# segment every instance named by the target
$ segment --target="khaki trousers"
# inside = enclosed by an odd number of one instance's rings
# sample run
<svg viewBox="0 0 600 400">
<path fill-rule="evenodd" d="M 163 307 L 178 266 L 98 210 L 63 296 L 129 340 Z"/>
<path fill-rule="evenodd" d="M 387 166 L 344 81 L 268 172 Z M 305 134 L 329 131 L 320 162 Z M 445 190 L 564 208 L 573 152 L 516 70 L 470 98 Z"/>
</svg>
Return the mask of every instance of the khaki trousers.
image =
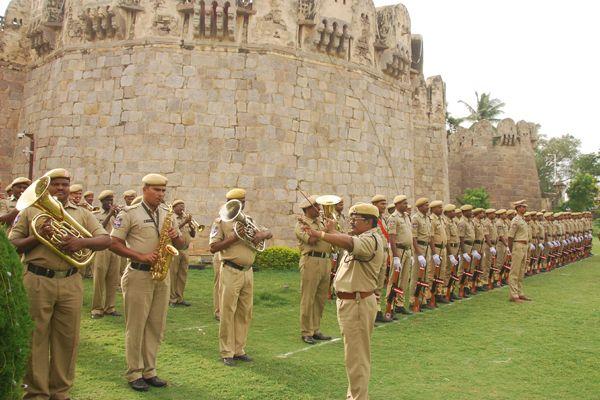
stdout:
<svg viewBox="0 0 600 400">
<path fill-rule="evenodd" d="M 364 400 L 368 399 L 368 387 L 370 378 L 371 364 L 371 337 L 377 312 L 377 302 L 374 296 L 370 296 L 359 301 L 353 300 L 346 300 L 336 299 L 338 320 L 344 344 L 345 363 L 348 381 L 347 399 L 358 400 Z"/>
<path fill-rule="evenodd" d="M 24 399 L 53 399 L 60 400 L 67 399 L 75 377 L 75 368 L 79 339 L 80 315 L 83 299 L 83 289 L 82 276 L 78 273 L 66 278 L 47 278 L 26 272 L 23 279 L 29 302 L 29 309 L 34 325 L 31 346 L 31 353 L 23 383 L 26 385 Z"/>
<path fill-rule="evenodd" d="M 436 249 L 441 259 L 440 270 L 440 278 L 444 279 L 445 275 L 448 271 L 446 266 L 448 261 L 447 256 L 447 250 L 445 247 L 441 249 Z M 427 281 L 431 289 L 432 285 L 436 267 L 433 261 L 433 257 L 428 261 L 427 276 Z M 444 286 L 438 283 L 435 295 L 440 295 L 444 293 Z M 430 298 L 432 294 L 429 289 L 427 297 Z"/>
<path fill-rule="evenodd" d="M 165 330 L 168 305 L 170 283 L 169 274 L 163 282 L 153 280 L 150 272 L 136 270 L 128 267 L 122 278 L 125 318 L 125 344 L 127 368 L 126 377 L 129 382 L 142 378 L 150 378 L 157 375 L 156 370 L 156 357 Z"/>
<path fill-rule="evenodd" d="M 119 285 L 120 271 L 120 266 L 122 258 L 109 250 L 97 251 L 94 259 L 93 280 L 93 284 L 92 315 L 104 315 L 115 311 L 115 306 L 116 290 Z"/>
<path fill-rule="evenodd" d="M 509 276 L 509 289 L 510 297 L 518 297 L 524 295 L 523 290 L 523 280 L 526 269 L 526 258 L 529 245 L 521 243 L 514 243 L 513 245 L 511 270 Z"/>
<path fill-rule="evenodd" d="M 497 252 L 496 267 L 500 269 L 501 269 L 504 264 L 507 252 L 506 251 L 507 247 L 505 246 L 503 242 L 498 241 L 496 248 Z"/>
<path fill-rule="evenodd" d="M 420 265 L 415 251 L 415 254 L 413 254 L 414 260 L 411 273 L 411 279 L 409 291 L 410 291 L 410 305 L 414 304 L 415 298 L 415 291 L 416 285 L 418 278 Z M 425 258 L 427 262 L 425 279 L 428 280 L 429 272 L 432 268 L 431 252 L 428 246 L 424 246 L 417 244 L 417 246 L 420 252 Z"/>
<path fill-rule="evenodd" d="M 301 291 L 300 314 L 301 336 L 312 336 L 319 331 L 321 319 L 327 298 L 330 279 L 331 266 L 331 262 L 329 258 L 312 257 L 304 255 L 300 257 L 299 266 L 301 277 L 300 287 Z"/>
<path fill-rule="evenodd" d="M 491 263 L 492 256 L 490 252 L 490 247 L 486 244 L 484 244 L 482 250 L 482 268 L 483 273 L 479 276 L 478 281 L 478 286 L 483 286 L 487 285 Z"/>
<path fill-rule="evenodd" d="M 406 250 L 398 249 L 400 260 L 402 267 L 401 273 L 399 278 L 398 287 L 400 289 L 405 293 L 401 294 L 396 295 L 394 306 L 405 307 L 405 296 L 407 295 L 406 291 L 408 291 L 409 283 L 409 279 L 411 272 L 411 262 L 412 250 L 410 249 Z M 392 276 L 394 271 L 392 262 L 392 268 L 391 266 L 390 271 L 386 293 L 389 295 L 392 285 Z M 387 303 L 387 297 L 384 302 Z"/>
<path fill-rule="evenodd" d="M 187 251 L 179 250 L 179 255 L 173 257 L 170 269 L 170 278 L 171 282 L 170 289 L 170 303 L 180 303 L 184 300 L 183 295 L 187 279 L 189 264 L 189 259 Z"/>
<path fill-rule="evenodd" d="M 245 271 L 241 271 L 226 265 L 222 263 L 220 279 L 221 284 L 220 313 L 219 338 L 220 354 L 222 358 L 230 358 L 234 356 L 244 355 L 248 332 L 252 317 L 253 301 L 253 272 L 252 268 Z"/>
<path fill-rule="evenodd" d="M 218 317 L 220 316 L 220 307 L 219 305 L 222 291 L 221 288 L 220 278 L 222 263 L 220 259 L 219 253 L 213 255 L 213 260 L 214 282 L 213 289 L 213 301 L 214 315 Z"/>
</svg>

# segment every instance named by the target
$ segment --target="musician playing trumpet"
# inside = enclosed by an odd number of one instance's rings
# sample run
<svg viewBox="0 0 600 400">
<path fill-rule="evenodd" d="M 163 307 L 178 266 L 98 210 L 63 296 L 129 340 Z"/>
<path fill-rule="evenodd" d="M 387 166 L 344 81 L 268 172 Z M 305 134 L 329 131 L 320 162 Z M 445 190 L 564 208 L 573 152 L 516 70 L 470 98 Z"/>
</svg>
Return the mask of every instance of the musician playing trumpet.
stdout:
<svg viewBox="0 0 600 400">
<path fill-rule="evenodd" d="M 41 198 L 42 193 L 35 193 L 39 181 L 33 183 L 32 191 L 26 191 L 22 197 L 26 200 L 24 209 L 17 203 L 17 208 L 21 209 L 9 235 L 11 242 L 23 256 L 22 260 L 26 270 L 23 279 L 29 301 L 29 310 L 35 326 L 33 332 L 31 353 L 24 381 L 25 399 L 67 399 L 74 380 L 83 293 L 82 277 L 72 264 L 70 256 L 84 248 L 96 251 L 106 249 L 110 244 L 110 239 L 106 231 L 88 210 L 69 202 L 70 173 L 64 169 L 54 169 L 44 175 L 50 179 L 46 195 L 54 196 L 64 210 L 92 236 L 77 237 L 57 232 L 51 223 L 51 219 L 40 218 L 35 228 L 39 235 L 47 241 L 53 236 L 60 239 L 59 248 L 63 255 L 59 256 L 36 236 L 31 225 L 33 218 L 43 212 L 32 204 L 32 200 L 37 196 Z"/>
<path fill-rule="evenodd" d="M 175 215 L 175 222 L 178 226 L 182 234 L 185 243 L 183 248 L 179 249 L 179 255 L 173 257 L 170 272 L 171 277 L 170 298 L 170 307 L 183 306 L 187 307 L 192 306 L 190 302 L 184 300 L 183 295 L 187 279 L 189 264 L 188 249 L 192 239 L 196 237 L 196 227 L 199 225 L 193 220 L 192 215 L 185 213 L 185 205 L 182 199 L 176 199 L 172 204 Z"/>
<path fill-rule="evenodd" d="M 273 236 L 268 229 L 258 229 L 250 217 L 241 212 L 245 205 L 246 190 L 236 188 L 229 191 L 226 195 L 228 201 L 221 209 L 212 226 L 209 238 L 210 251 L 214 254 L 219 252 L 221 263 L 220 275 L 221 293 L 219 301 L 220 315 L 219 338 L 220 356 L 224 365 L 229 366 L 234 366 L 236 361 L 249 362 L 253 360 L 246 354 L 245 349 L 249 327 L 252 318 L 253 296 L 253 272 L 252 268 L 255 258 L 256 252 L 264 248 L 264 242 Z"/>
</svg>

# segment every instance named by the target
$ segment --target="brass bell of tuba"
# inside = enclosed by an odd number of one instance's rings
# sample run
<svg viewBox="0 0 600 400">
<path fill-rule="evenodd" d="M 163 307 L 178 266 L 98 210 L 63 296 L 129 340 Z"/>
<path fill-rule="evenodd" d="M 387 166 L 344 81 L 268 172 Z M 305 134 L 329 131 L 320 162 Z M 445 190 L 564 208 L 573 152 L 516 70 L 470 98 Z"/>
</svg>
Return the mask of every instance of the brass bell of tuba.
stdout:
<svg viewBox="0 0 600 400">
<path fill-rule="evenodd" d="M 42 211 L 31 220 L 31 229 L 36 238 L 58 256 L 73 266 L 80 269 L 84 267 L 91 262 L 94 256 L 94 252 L 89 249 L 82 249 L 74 253 L 67 253 L 62 251 L 60 247 L 65 236 L 73 236 L 81 238 L 90 238 L 93 236 L 80 224 L 63 208 L 62 204 L 49 194 L 48 188 L 50 184 L 51 178 L 44 176 L 31 184 L 22 194 L 16 204 L 16 209 L 21 211 L 29 207 L 34 207 Z M 38 232 L 38 228 L 42 223 L 38 224 L 39 219 L 50 219 L 53 230 L 52 236 L 47 239 Z"/>
<path fill-rule="evenodd" d="M 219 217 L 225 222 L 234 221 L 233 229 L 237 237 L 254 250 L 261 252 L 266 249 L 266 241 L 264 240 L 260 241 L 257 245 L 254 245 L 253 240 L 256 233 L 260 230 L 242 211 L 242 204 L 238 199 L 233 199 L 224 204 L 219 211 Z"/>
<path fill-rule="evenodd" d="M 333 195 L 322 195 L 315 199 L 316 203 L 322 206 L 324 218 L 331 219 L 337 222 L 338 219 L 337 214 L 335 207 L 342 200 L 339 196 Z"/>
</svg>

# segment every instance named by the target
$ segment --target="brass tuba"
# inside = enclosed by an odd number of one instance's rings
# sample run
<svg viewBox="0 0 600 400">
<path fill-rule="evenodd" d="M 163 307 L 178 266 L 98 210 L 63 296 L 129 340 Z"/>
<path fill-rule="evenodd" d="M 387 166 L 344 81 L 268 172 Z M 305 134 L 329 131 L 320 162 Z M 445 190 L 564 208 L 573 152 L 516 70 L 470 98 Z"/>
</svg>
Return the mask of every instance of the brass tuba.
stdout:
<svg viewBox="0 0 600 400">
<path fill-rule="evenodd" d="M 157 261 L 152 265 L 150 270 L 153 280 L 159 281 L 163 281 L 168 274 L 172 259 L 173 256 L 179 255 L 179 251 L 171 244 L 171 240 L 168 234 L 168 232 L 172 226 L 173 220 L 173 208 L 171 205 L 167 205 L 168 210 L 161 229 L 159 239 Z"/>
<path fill-rule="evenodd" d="M 322 206 L 324 218 L 331 219 L 337 222 L 338 219 L 337 214 L 335 207 L 342 199 L 338 196 L 334 195 L 322 195 L 315 199 L 316 203 Z"/>
<path fill-rule="evenodd" d="M 242 211 L 242 204 L 238 199 L 233 199 L 224 204 L 219 211 L 219 216 L 221 220 L 225 222 L 234 221 L 233 229 L 238 238 L 251 248 L 259 252 L 266 250 L 266 241 L 264 240 L 260 241 L 257 245 L 254 245 L 253 240 L 256 233 L 260 230 Z"/>
<path fill-rule="evenodd" d="M 80 269 L 83 268 L 92 261 L 94 254 L 92 250 L 84 248 L 74 253 L 66 253 L 61 250 L 60 247 L 65 236 L 73 236 L 81 238 L 90 238 L 93 236 L 80 224 L 63 208 L 62 204 L 49 194 L 48 188 L 50 184 L 51 178 L 44 176 L 31 184 L 22 194 L 16 204 L 16 209 L 21 211 L 29 207 L 34 207 L 42 211 L 31 220 L 31 229 L 36 238 L 58 256 L 66 261 L 73 266 Z M 41 235 L 38 231 L 38 222 L 41 218 L 50 219 L 53 232 L 52 236 L 48 239 Z"/>
</svg>

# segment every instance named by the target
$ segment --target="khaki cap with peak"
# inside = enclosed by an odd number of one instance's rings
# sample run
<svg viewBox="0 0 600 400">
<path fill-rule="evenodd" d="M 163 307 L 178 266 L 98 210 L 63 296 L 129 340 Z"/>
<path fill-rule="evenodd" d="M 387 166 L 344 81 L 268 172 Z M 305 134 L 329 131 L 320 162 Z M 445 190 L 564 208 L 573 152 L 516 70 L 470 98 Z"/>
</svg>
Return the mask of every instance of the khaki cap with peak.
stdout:
<svg viewBox="0 0 600 400">
<path fill-rule="evenodd" d="M 403 201 L 407 200 L 407 196 L 403 195 L 398 195 L 394 197 L 393 202 L 395 204 L 396 204 Z"/>
<path fill-rule="evenodd" d="M 370 215 L 377 217 L 379 217 L 379 209 L 373 205 L 372 204 L 364 203 L 358 203 L 354 205 L 349 209 L 349 215 L 355 214 Z"/>
<path fill-rule="evenodd" d="M 378 194 L 374 196 L 373 196 L 371 200 L 371 203 L 375 203 L 381 201 L 385 201 L 386 199 L 386 197 L 382 195 Z"/>
<path fill-rule="evenodd" d="M 90 196 L 88 195 L 92 195 L 94 194 L 93 192 L 88 190 L 89 191 L 85 191 L 83 194 L 83 197 Z"/>
<path fill-rule="evenodd" d="M 30 185 L 32 181 L 25 177 L 17 177 L 11 182 L 10 186 L 12 187 L 13 185 L 20 184 L 25 184 Z"/>
<path fill-rule="evenodd" d="M 180 199 L 175 199 L 172 204 L 173 207 L 179 204 L 184 204 L 184 201 Z"/>
<path fill-rule="evenodd" d="M 114 192 L 111 190 L 103 190 L 98 196 L 98 200 L 100 200 L 100 201 L 107 197 L 112 196 L 114 197 Z"/>
<path fill-rule="evenodd" d="M 537 211 L 536 216 L 542 216 L 545 214 L 542 212 L 538 212 Z"/>
<path fill-rule="evenodd" d="M 415 205 L 417 207 L 419 207 L 427 203 L 429 203 L 429 199 L 424 197 L 423 197 L 416 200 Z"/>
<path fill-rule="evenodd" d="M 493 208 L 489 208 L 485 210 L 485 213 L 488 214 L 495 213 L 496 211 L 497 210 Z"/>
<path fill-rule="evenodd" d="M 61 168 L 58 168 L 47 171 L 43 176 L 46 176 L 52 178 L 50 179 L 59 178 L 71 179 L 70 173 L 65 169 Z"/>
<path fill-rule="evenodd" d="M 148 174 L 142 178 L 142 183 L 146 186 L 166 186 L 168 182 L 167 178 L 159 174 L 153 173 L 149 174 Z"/>
<path fill-rule="evenodd" d="M 235 199 L 239 200 L 244 199 L 245 199 L 246 195 L 246 191 L 243 189 L 239 188 L 235 188 L 230 190 L 226 193 L 226 199 L 230 200 Z"/>
<path fill-rule="evenodd" d="M 455 205 L 450 203 L 451 204 L 446 204 L 443 209 L 444 212 L 449 212 L 457 210 Z"/>
<path fill-rule="evenodd" d="M 501 215 L 506 213 L 507 211 L 508 210 L 501 208 L 503 209 L 499 209 L 495 211 L 496 215 Z"/>
<path fill-rule="evenodd" d="M 507 210 L 507 215 L 515 215 L 516 213 L 517 212 L 513 209 L 509 210 Z"/>
<path fill-rule="evenodd" d="M 524 200 L 515 201 L 513 204 L 513 207 L 524 206 L 524 207 L 528 207 L 527 203 L 526 205 L 526 200 L 522 199 Z"/>
<path fill-rule="evenodd" d="M 549 217 L 553 215 L 553 213 L 551 212 L 545 212 L 544 215 L 544 217 Z"/>
<path fill-rule="evenodd" d="M 464 204 L 466 205 L 462 205 L 460 208 L 461 211 L 466 211 L 473 210 L 473 206 L 469 204 Z"/>
<path fill-rule="evenodd" d="M 80 184 L 74 184 L 70 186 L 70 193 L 74 193 L 78 192 L 83 191 L 83 186 Z"/>
<path fill-rule="evenodd" d="M 482 208 L 478 208 L 480 207 L 473 209 L 473 214 L 477 214 L 484 211 L 484 209 Z"/>
<path fill-rule="evenodd" d="M 304 210 L 305 208 L 312 207 L 312 206 L 317 204 L 316 201 L 316 196 L 313 195 L 308 197 L 308 201 L 306 198 L 303 198 L 302 202 L 300 203 L 299 207 Z"/>
<path fill-rule="evenodd" d="M 440 207 L 443 206 L 443 202 L 439 200 L 435 200 L 429 204 L 429 208 L 431 209 L 436 207 Z"/>
<path fill-rule="evenodd" d="M 136 194 L 137 194 L 135 190 L 130 190 L 132 189 L 128 190 L 124 192 L 123 191 L 123 195 L 124 197 L 131 196 L 136 196 Z"/>
</svg>

